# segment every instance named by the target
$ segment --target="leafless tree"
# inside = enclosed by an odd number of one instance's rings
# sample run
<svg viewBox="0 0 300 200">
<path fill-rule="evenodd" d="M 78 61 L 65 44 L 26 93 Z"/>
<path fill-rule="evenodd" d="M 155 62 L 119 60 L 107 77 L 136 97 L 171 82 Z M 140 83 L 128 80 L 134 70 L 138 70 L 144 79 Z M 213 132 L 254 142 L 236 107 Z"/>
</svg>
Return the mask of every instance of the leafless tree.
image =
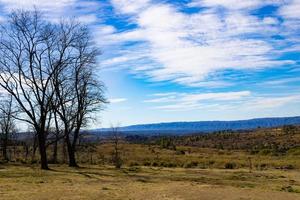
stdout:
<svg viewBox="0 0 300 200">
<path fill-rule="evenodd" d="M 0 135 L 2 151 L 3 159 L 7 161 L 8 161 L 7 149 L 9 141 L 12 137 L 12 136 L 16 131 L 15 118 L 14 120 L 13 114 L 14 116 L 13 107 L 13 101 L 12 96 L 10 96 L 6 99 L 1 99 L 0 104 Z"/>
<path fill-rule="evenodd" d="M 51 104 L 54 92 L 51 82 L 52 77 L 58 72 L 62 65 L 64 56 L 62 48 L 58 45 L 59 35 L 56 26 L 44 21 L 42 17 L 38 11 L 31 12 L 23 11 L 16 11 L 11 14 L 7 23 L 1 27 L 0 50 L 0 84 L 8 93 L 12 95 L 17 103 L 20 110 L 25 116 L 19 119 L 32 125 L 37 133 L 42 169 L 48 169 L 46 149 L 46 131 L 47 123 L 51 108 Z"/>
<path fill-rule="evenodd" d="M 123 163 L 123 161 L 121 155 L 121 147 L 120 145 L 122 140 L 121 133 L 119 131 L 118 127 L 112 126 L 111 127 L 111 133 L 113 148 L 112 157 L 112 161 L 115 167 L 115 168 L 120 169 Z"/>
<path fill-rule="evenodd" d="M 48 169 L 48 163 L 46 150 L 47 146 L 47 141 L 53 121 L 54 114 L 64 125 L 64 135 L 67 146 L 70 166 L 77 166 L 75 157 L 76 145 L 81 128 L 87 123 L 90 118 L 90 114 L 99 109 L 105 101 L 103 97 L 102 86 L 95 76 L 96 61 L 99 54 L 98 50 L 93 44 L 88 28 L 80 24 L 73 21 L 63 21 L 59 24 L 53 24 L 45 20 L 39 11 L 15 11 L 10 16 L 8 22 L 1 26 L 0 35 L 0 86 L 8 93 L 12 96 L 22 114 L 18 119 L 28 123 L 33 127 L 37 136 L 42 169 Z"/>
<path fill-rule="evenodd" d="M 106 103 L 105 98 L 103 96 L 103 85 L 97 79 L 95 71 L 97 62 L 96 61 L 99 51 L 93 44 L 87 27 L 75 22 L 70 22 L 63 27 L 64 35 L 73 34 L 72 38 L 76 38 L 72 42 L 72 55 L 70 58 L 70 62 L 58 75 L 57 73 L 53 80 L 53 84 L 55 89 L 55 99 L 54 103 L 56 110 L 64 127 L 64 133 L 68 151 L 69 161 L 69 166 L 74 167 L 78 166 L 75 157 L 76 148 L 81 128 L 86 125 L 91 118 L 91 114 L 100 109 L 103 103 Z"/>
<path fill-rule="evenodd" d="M 54 163 L 58 163 L 58 149 L 59 141 L 63 139 L 64 139 L 63 131 L 61 130 L 61 126 L 60 126 L 57 114 L 54 109 L 54 125 L 55 127 L 53 133 L 52 131 L 53 139 L 53 147 L 52 162 Z"/>
</svg>

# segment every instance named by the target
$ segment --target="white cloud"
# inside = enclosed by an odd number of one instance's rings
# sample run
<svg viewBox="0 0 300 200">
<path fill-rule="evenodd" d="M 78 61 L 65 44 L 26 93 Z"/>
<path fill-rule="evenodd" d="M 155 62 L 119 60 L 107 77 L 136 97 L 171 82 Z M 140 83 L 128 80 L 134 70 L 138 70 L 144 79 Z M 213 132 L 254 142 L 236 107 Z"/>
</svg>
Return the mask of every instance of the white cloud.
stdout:
<svg viewBox="0 0 300 200">
<path fill-rule="evenodd" d="M 57 22 L 61 20 L 61 18 L 74 18 L 83 23 L 88 24 L 96 22 L 98 20 L 96 14 L 91 14 L 92 11 L 97 11 L 94 9 L 99 9 L 100 3 L 93 1 L 71 0 L 50 0 L 52 1 L 46 0 L 0 0 L 0 5 L 2 5 L 6 13 L 10 12 L 17 9 L 28 10 L 32 10 L 37 9 L 41 11 L 47 20 L 54 22 Z"/>
<path fill-rule="evenodd" d="M 78 21 L 85 24 L 89 24 L 97 22 L 97 16 L 94 14 L 90 14 L 86 15 L 82 15 L 78 17 L 77 18 Z"/>
<path fill-rule="evenodd" d="M 300 0 L 289 0 L 288 2 L 290 3 L 287 3 L 283 6 L 280 8 L 279 13 L 286 18 L 299 19 L 300 19 Z"/>
<path fill-rule="evenodd" d="M 113 98 L 108 100 L 110 104 L 111 103 L 121 103 L 127 101 L 127 99 L 125 98 Z"/>
<path fill-rule="evenodd" d="M 179 78 L 174 81 L 180 84 L 185 85 L 192 87 L 197 87 L 214 88 L 221 88 L 231 86 L 235 83 L 223 81 L 199 81 L 199 82 L 190 77 L 182 77 L 184 78 Z"/>
<path fill-rule="evenodd" d="M 241 99 L 241 98 L 249 96 L 252 93 L 249 91 L 242 91 L 240 92 L 233 92 L 215 93 L 210 93 L 196 94 L 192 94 L 184 95 L 182 99 L 183 101 L 190 102 L 195 102 L 203 100 L 209 100 L 224 101 Z"/>
<path fill-rule="evenodd" d="M 180 111 L 201 110 L 205 112 L 210 111 L 224 110 L 237 112 L 237 110 L 241 111 L 249 111 L 253 112 L 256 110 L 265 110 L 277 108 L 288 104 L 298 102 L 300 99 L 300 95 L 294 94 L 290 94 L 283 96 L 262 96 L 255 94 L 253 94 L 249 91 L 242 91 L 238 92 L 232 92 L 210 93 L 189 94 L 185 93 L 171 93 L 159 94 L 157 98 L 149 99 L 143 102 L 152 104 L 152 109 L 159 110 L 176 112 Z"/>
<path fill-rule="evenodd" d="M 289 95 L 291 96 L 277 97 L 261 97 L 253 98 L 252 100 L 248 101 L 243 104 L 243 107 L 249 110 L 253 110 L 262 109 L 271 109 L 286 105 L 293 102 L 299 102 L 300 98 L 300 95 Z"/>
<path fill-rule="evenodd" d="M 190 94 L 184 93 L 167 93 L 155 94 L 152 96 L 156 96 L 159 98 L 154 98 L 146 100 L 143 102 L 150 103 L 166 103 L 169 105 L 164 105 L 154 107 L 163 109 L 161 108 L 176 110 L 180 108 L 180 110 L 184 108 L 188 108 L 188 109 L 197 107 L 201 105 L 202 108 L 202 103 L 209 101 L 219 102 L 222 101 L 232 101 L 241 99 L 249 96 L 252 94 L 248 91 L 241 91 L 239 92 L 231 92 L 209 93 Z"/>
<path fill-rule="evenodd" d="M 268 4 L 273 1 L 266 2 L 255 0 L 238 1 L 236 0 L 209 1 L 205 0 L 195 1 L 189 6 L 206 6 L 212 8 L 216 8 L 216 6 L 221 6 L 229 10 L 224 15 L 220 15 L 216 10 L 212 9 L 205 11 L 192 14 L 181 13 L 177 8 L 169 4 L 163 3 L 157 4 L 147 0 L 131 1 L 123 1 L 112 0 L 113 4 L 119 14 L 130 15 L 130 23 L 134 23 L 138 27 L 128 31 L 120 32 L 111 28 L 111 32 L 99 33 L 100 36 L 104 36 L 104 41 L 108 41 L 106 44 L 113 46 L 125 44 L 128 42 L 137 42 L 126 46 L 127 52 L 122 50 L 119 55 L 114 56 L 118 58 L 109 59 L 103 63 L 114 65 L 125 64 L 132 72 L 145 75 L 153 81 L 163 81 L 167 80 L 186 85 L 197 87 L 203 87 L 209 85 L 210 81 L 204 81 L 217 71 L 221 71 L 226 69 L 243 70 L 249 69 L 254 70 L 269 67 L 274 67 L 285 64 L 291 64 L 295 62 L 288 60 L 277 60 L 277 45 L 272 41 L 268 41 L 271 35 L 278 33 L 280 30 L 278 26 L 273 26 L 280 22 L 274 17 L 266 17 L 261 19 L 245 11 L 250 9 L 259 7 Z M 142 71 L 140 62 L 134 63 L 137 59 L 141 58 L 142 54 L 144 59 L 146 57 L 157 65 L 149 65 L 146 63 Z M 259 37 L 248 37 L 252 34 L 261 36 Z"/>
<path fill-rule="evenodd" d="M 277 86 L 275 87 L 282 86 L 291 86 L 289 85 L 285 85 L 287 84 L 300 82 L 300 77 L 294 77 L 292 78 L 285 78 L 278 80 L 274 80 L 266 81 L 262 83 L 263 85 L 272 86 Z"/>
<path fill-rule="evenodd" d="M 146 7 L 147 7 L 150 1 L 151 0 L 113 0 L 111 1 L 115 8 L 119 11 L 123 13 L 134 13 L 139 12 Z"/>
<path fill-rule="evenodd" d="M 52 1 L 46 0 L 0 0 L 0 3 L 4 5 L 4 6 L 7 11 L 15 9 L 20 9 L 33 10 L 35 6 L 36 7 L 40 9 L 47 10 L 47 11 L 56 10 L 54 11 L 60 10 L 66 7 L 74 4 L 76 0 L 50 0 Z"/>
<path fill-rule="evenodd" d="M 220 6 L 229 9 L 247 9 L 251 8 L 256 7 L 263 4 L 263 1 L 257 0 L 218 0 L 194 0 L 189 4 L 190 6 L 209 7 L 213 7 Z"/>
</svg>

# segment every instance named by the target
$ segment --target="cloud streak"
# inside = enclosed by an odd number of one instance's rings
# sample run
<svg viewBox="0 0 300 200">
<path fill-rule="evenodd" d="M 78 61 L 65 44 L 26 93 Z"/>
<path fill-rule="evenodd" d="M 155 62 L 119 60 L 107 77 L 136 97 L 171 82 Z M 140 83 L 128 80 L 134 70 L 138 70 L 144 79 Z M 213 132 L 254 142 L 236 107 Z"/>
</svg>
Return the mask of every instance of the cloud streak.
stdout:
<svg viewBox="0 0 300 200">
<path fill-rule="evenodd" d="M 142 74 L 147 77 L 152 81 L 166 81 L 166 80 L 193 87 L 201 87 L 208 86 L 202 82 L 211 78 L 215 72 L 229 69 L 240 70 L 254 70 L 268 68 L 290 64 L 294 64 L 295 60 L 283 59 L 278 59 L 281 55 L 282 45 L 285 41 L 278 42 L 270 37 L 273 35 L 280 35 L 283 26 L 277 16 L 260 17 L 250 13 L 254 10 L 269 5 L 273 5 L 282 6 L 281 15 L 290 17 L 289 13 L 294 13 L 289 8 L 293 3 L 282 5 L 273 1 L 267 1 L 249 0 L 243 1 L 229 0 L 215 1 L 202 0 L 194 1 L 187 6 L 192 7 L 204 7 L 203 11 L 191 14 L 182 12 L 173 5 L 165 3 L 155 3 L 149 0 L 127 1 L 122 1 L 113 0 L 112 3 L 117 13 L 128 17 L 128 23 L 136 25 L 136 28 L 131 29 L 124 31 L 117 30 L 113 27 L 105 27 L 108 32 L 98 31 L 99 37 L 104 37 L 107 45 L 112 45 L 132 43 L 131 45 L 126 45 L 126 51 L 122 50 L 119 55 L 104 62 L 109 65 L 125 65 L 134 73 Z M 140 65 L 141 64 L 138 60 L 142 56 L 144 60 L 146 58 L 156 64 L 142 63 L 147 66 L 141 70 Z M 220 14 L 220 7 L 223 14 Z M 285 22 L 289 21 L 288 17 Z"/>
<path fill-rule="evenodd" d="M 208 110 L 212 111 L 217 110 L 223 110 L 232 111 L 237 110 L 242 111 L 272 109 L 280 107 L 288 104 L 294 102 L 298 102 L 300 99 L 300 95 L 294 94 L 287 95 L 283 96 L 262 96 L 255 94 L 253 94 L 249 91 L 241 91 L 237 92 L 230 92 L 208 93 L 188 94 L 190 93 L 168 93 L 156 95 L 156 94 L 152 95 L 157 98 L 154 98 L 143 101 L 146 103 L 152 103 L 152 109 L 158 110 L 177 112 L 196 110 Z"/>
<path fill-rule="evenodd" d="M 108 100 L 108 102 L 113 104 L 118 103 L 126 102 L 128 100 L 125 98 L 112 98 Z"/>
<path fill-rule="evenodd" d="M 10 11 L 18 9 L 27 10 L 32 10 L 37 9 L 43 12 L 46 19 L 53 22 L 57 22 L 63 18 L 74 18 L 81 22 L 86 24 L 90 24 L 94 23 L 98 21 L 96 14 L 94 12 L 100 7 L 100 3 L 96 1 L 74 0 L 50 0 L 52 1 L 44 0 L 0 0 L 0 3 L 3 7 L 3 11 L 7 13 L 12 12 Z"/>
</svg>

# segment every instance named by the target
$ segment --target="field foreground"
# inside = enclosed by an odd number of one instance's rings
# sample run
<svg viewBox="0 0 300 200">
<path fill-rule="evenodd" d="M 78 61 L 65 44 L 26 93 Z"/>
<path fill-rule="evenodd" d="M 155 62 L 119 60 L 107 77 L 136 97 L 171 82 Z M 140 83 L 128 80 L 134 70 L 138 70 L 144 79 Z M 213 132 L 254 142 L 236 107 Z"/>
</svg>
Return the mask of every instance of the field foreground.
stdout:
<svg viewBox="0 0 300 200">
<path fill-rule="evenodd" d="M 63 200 L 90 199 L 138 199 L 173 200 L 189 199 L 194 200 L 205 199 L 236 200 L 234 199 L 245 200 L 252 199 L 263 200 L 270 199 L 275 200 L 300 199 L 300 170 L 270 170 L 249 172 L 244 169 L 227 170 L 223 169 L 199 169 L 169 168 L 131 167 L 117 170 L 109 166 L 87 166 L 76 169 L 72 169 L 65 166 L 51 166 L 52 170 L 48 171 L 42 171 L 38 167 L 15 165 L 0 165 L 0 199 L 7 200 L 18 200 L 16 199 L 37 200 L 59 199 Z"/>
</svg>

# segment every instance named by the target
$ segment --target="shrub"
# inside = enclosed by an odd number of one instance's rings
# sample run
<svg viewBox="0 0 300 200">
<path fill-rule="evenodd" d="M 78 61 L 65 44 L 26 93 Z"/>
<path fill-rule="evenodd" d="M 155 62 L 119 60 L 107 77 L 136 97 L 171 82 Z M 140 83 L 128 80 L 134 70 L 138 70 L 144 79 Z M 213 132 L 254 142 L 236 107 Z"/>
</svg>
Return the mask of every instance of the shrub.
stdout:
<svg viewBox="0 0 300 200">
<path fill-rule="evenodd" d="M 263 163 L 261 164 L 260 164 L 259 168 L 261 169 L 259 170 L 263 170 L 267 169 L 267 164 Z"/>
<path fill-rule="evenodd" d="M 184 166 L 184 168 L 191 168 L 192 167 L 190 163 L 185 163 Z"/>
<path fill-rule="evenodd" d="M 235 169 L 236 167 L 236 163 L 232 162 L 227 162 L 229 163 L 225 163 L 225 169 Z"/>
<path fill-rule="evenodd" d="M 37 164 L 39 162 L 36 160 L 31 160 L 31 162 L 29 163 L 33 164 Z"/>
<path fill-rule="evenodd" d="M 131 167 L 127 170 L 131 172 L 136 172 L 140 171 L 140 168 L 135 166 Z"/>
<path fill-rule="evenodd" d="M 285 186 L 281 188 L 281 191 L 289 192 L 294 193 L 300 193 L 300 191 L 296 189 L 291 186 Z"/>
<path fill-rule="evenodd" d="M 185 151 L 183 150 L 176 150 L 176 154 L 179 155 L 185 155 Z"/>
<path fill-rule="evenodd" d="M 255 149 L 251 149 L 250 152 L 251 155 L 254 155 L 259 153 L 259 150 Z"/>
<path fill-rule="evenodd" d="M 210 166 L 215 164 L 215 161 L 213 160 L 209 160 L 208 165 L 209 163 L 209 167 Z"/>
<path fill-rule="evenodd" d="M 168 163 L 167 167 L 171 168 L 176 167 L 178 166 L 174 163 Z"/>
<path fill-rule="evenodd" d="M 184 167 L 186 168 L 190 168 L 197 167 L 198 166 L 198 162 L 196 161 L 192 161 L 190 162 L 185 164 Z"/>
<path fill-rule="evenodd" d="M 120 169 L 123 164 L 123 160 L 118 156 L 114 156 L 112 159 L 112 163 L 113 163 L 116 169 Z"/>
<path fill-rule="evenodd" d="M 145 166 L 151 166 L 151 162 L 147 161 L 146 161 L 142 164 Z"/>
<path fill-rule="evenodd" d="M 261 149 L 259 153 L 262 155 L 268 155 L 272 154 L 272 150 L 270 149 L 262 149 L 262 151 Z"/>
<path fill-rule="evenodd" d="M 128 165 L 131 167 L 135 166 L 139 166 L 139 163 L 135 162 L 132 162 Z"/>
<path fill-rule="evenodd" d="M 288 154 L 291 155 L 297 156 L 300 155 L 300 147 L 296 147 L 292 148 L 288 150 Z"/>
<path fill-rule="evenodd" d="M 160 162 L 159 166 L 162 167 L 168 167 L 167 163 L 163 162 Z"/>
<path fill-rule="evenodd" d="M 281 169 L 290 170 L 295 169 L 295 167 L 293 165 L 289 164 L 290 165 L 282 166 Z"/>
</svg>

